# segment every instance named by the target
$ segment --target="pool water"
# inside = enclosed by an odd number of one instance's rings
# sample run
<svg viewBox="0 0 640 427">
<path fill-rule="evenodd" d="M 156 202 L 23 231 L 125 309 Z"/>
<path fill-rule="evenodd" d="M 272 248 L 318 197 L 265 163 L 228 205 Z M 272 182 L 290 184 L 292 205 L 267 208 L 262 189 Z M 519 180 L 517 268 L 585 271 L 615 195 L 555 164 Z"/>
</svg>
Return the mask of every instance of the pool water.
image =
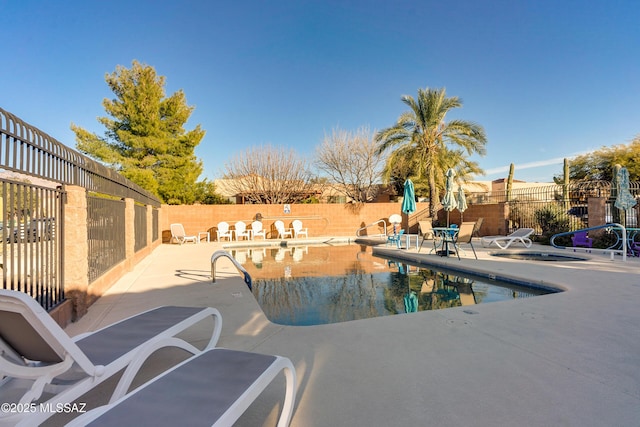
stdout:
<svg viewBox="0 0 640 427">
<path fill-rule="evenodd" d="M 253 294 L 269 320 L 278 324 L 299 326 L 335 323 L 367 318 L 487 303 L 541 295 L 550 292 L 462 274 L 436 270 L 430 267 L 418 267 L 373 256 L 369 246 L 356 245 L 232 249 L 231 253 L 245 268 L 253 278 Z"/>
</svg>

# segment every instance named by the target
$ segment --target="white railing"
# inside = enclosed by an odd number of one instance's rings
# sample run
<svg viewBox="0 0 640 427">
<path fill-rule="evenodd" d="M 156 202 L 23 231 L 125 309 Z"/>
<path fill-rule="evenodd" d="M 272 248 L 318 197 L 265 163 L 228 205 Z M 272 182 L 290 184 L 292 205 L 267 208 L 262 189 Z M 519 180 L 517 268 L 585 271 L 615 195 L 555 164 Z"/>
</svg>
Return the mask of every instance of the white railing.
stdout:
<svg viewBox="0 0 640 427">
<path fill-rule="evenodd" d="M 216 269 L 216 264 L 217 260 L 221 257 L 226 257 L 230 259 L 234 265 L 244 276 L 244 280 L 250 290 L 252 290 L 252 280 L 249 274 L 244 268 L 231 254 L 223 250 L 219 250 L 214 252 L 211 258 L 211 270 L 212 282 L 215 283 L 216 281 L 215 277 Z"/>
<path fill-rule="evenodd" d="M 358 237 L 362 237 L 360 233 L 364 230 L 368 228 L 374 226 L 378 226 L 379 228 L 379 224 L 382 223 L 385 232 L 383 233 L 371 235 L 367 235 L 367 237 L 386 237 L 387 235 L 387 224 L 385 220 L 384 219 L 380 219 L 380 220 L 360 228 L 356 232 L 356 236 Z"/>
<path fill-rule="evenodd" d="M 614 259 L 614 255 L 618 254 L 622 255 L 622 260 L 626 262 L 629 243 L 627 237 L 628 235 L 626 227 L 617 223 L 608 223 L 608 224 L 576 230 L 568 232 L 560 233 L 553 235 L 550 240 L 550 244 L 554 247 L 560 249 L 565 249 L 582 250 L 590 252 L 597 252 L 610 254 L 612 260 Z M 573 247 L 567 247 L 555 244 L 555 238 L 557 237 L 573 235 L 577 232 L 590 231 L 600 229 L 605 229 L 610 232 L 613 231 L 617 237 L 617 241 L 606 249 L 593 248 Z M 617 234 L 617 230 L 621 230 L 621 235 Z"/>
</svg>

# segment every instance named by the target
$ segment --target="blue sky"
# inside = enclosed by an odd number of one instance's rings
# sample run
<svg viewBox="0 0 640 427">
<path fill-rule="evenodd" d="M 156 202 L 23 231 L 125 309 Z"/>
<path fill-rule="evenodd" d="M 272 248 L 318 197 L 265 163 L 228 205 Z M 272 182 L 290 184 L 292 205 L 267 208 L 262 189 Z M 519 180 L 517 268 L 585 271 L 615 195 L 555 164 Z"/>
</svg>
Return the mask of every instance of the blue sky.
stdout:
<svg viewBox="0 0 640 427">
<path fill-rule="evenodd" d="M 166 77 L 166 94 L 182 89 L 194 111 L 186 129 L 201 125 L 207 134 L 195 152 L 205 165 L 204 178 L 220 178 L 226 161 L 249 147 L 265 144 L 295 148 L 303 157 L 311 158 L 326 133 L 337 127 L 351 131 L 366 125 L 373 130 L 389 127 L 406 108 L 400 99 L 403 94 L 415 96 L 419 87 L 446 88 L 448 96 L 459 96 L 465 104 L 448 117 L 474 121 L 484 126 L 488 136 L 487 155 L 477 159 L 487 174 L 479 179 L 505 178 L 510 162 L 516 165 L 515 179 L 546 182 L 562 171 L 562 159 L 605 146 L 629 143 L 640 131 L 640 3 L 636 0 L 577 1 L 571 0 L 332 1 L 161 1 L 114 0 L 107 2 L 90 1 L 0 0 L 4 64 L 0 69 L 1 107 L 69 146 L 76 147 L 71 122 L 101 135 L 105 131 L 95 118 L 105 115 L 101 100 L 113 97 L 103 78 L 119 65 L 130 67 L 134 59 L 154 67 L 158 74 Z"/>
</svg>

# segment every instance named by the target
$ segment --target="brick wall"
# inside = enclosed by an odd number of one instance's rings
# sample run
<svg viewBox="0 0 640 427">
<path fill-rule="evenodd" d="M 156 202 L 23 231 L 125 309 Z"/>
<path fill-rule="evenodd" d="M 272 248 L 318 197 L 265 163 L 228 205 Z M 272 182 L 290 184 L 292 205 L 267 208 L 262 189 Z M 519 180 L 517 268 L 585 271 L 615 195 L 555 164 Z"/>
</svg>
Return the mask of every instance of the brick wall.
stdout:
<svg viewBox="0 0 640 427">
<path fill-rule="evenodd" d="M 349 204 L 290 204 L 290 213 L 285 214 L 284 205 L 264 205 L 247 204 L 225 205 L 162 205 L 160 217 L 160 225 L 164 242 L 168 243 L 170 239 L 170 223 L 182 223 L 187 234 L 194 235 L 203 231 L 209 231 L 212 240 L 216 239 L 217 224 L 224 220 L 231 225 L 240 220 L 248 224 L 254 220 L 256 214 L 261 213 L 264 227 L 269 231 L 276 220 L 282 220 L 288 227 L 294 219 L 300 219 L 309 232 L 309 237 L 340 236 L 355 236 L 358 229 L 382 219 L 388 220 L 390 214 L 401 214 L 401 204 L 397 202 L 390 203 L 371 203 L 358 206 Z M 484 219 L 480 235 L 506 234 L 505 219 L 509 211 L 503 203 L 496 205 L 472 205 L 463 213 L 464 221 L 476 221 L 480 216 Z M 417 220 L 428 217 L 428 203 L 417 203 L 417 211 L 408 218 L 411 233 L 417 232 Z M 450 213 L 450 223 L 460 223 L 460 212 L 455 210 Z M 376 227 L 370 227 L 367 234 L 377 234 L 384 231 Z M 446 223 L 446 213 L 440 210 L 438 219 Z M 406 215 L 402 215 L 404 222 L 401 226 L 406 229 L 407 225 Z"/>
</svg>

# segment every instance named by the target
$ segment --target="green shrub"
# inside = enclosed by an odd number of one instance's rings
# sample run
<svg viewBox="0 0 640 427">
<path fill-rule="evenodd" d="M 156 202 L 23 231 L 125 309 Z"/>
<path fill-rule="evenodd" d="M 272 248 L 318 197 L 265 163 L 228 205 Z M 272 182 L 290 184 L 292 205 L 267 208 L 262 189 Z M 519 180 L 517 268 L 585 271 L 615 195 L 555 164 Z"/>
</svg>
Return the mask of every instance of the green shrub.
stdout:
<svg viewBox="0 0 640 427">
<path fill-rule="evenodd" d="M 559 233 L 570 231 L 570 221 L 567 217 L 562 206 L 557 204 L 550 204 L 535 211 L 535 218 L 542 231 L 539 241 L 544 244 L 549 244 L 552 236 Z M 555 239 L 554 243 L 563 246 L 571 246 L 571 240 L 570 236 L 562 236 Z"/>
<path fill-rule="evenodd" d="M 593 247 L 598 248 L 605 249 L 610 247 L 617 243 L 618 243 L 618 236 L 613 233 L 607 233 L 605 230 L 600 232 L 594 232 L 589 234 L 593 239 Z"/>
</svg>

